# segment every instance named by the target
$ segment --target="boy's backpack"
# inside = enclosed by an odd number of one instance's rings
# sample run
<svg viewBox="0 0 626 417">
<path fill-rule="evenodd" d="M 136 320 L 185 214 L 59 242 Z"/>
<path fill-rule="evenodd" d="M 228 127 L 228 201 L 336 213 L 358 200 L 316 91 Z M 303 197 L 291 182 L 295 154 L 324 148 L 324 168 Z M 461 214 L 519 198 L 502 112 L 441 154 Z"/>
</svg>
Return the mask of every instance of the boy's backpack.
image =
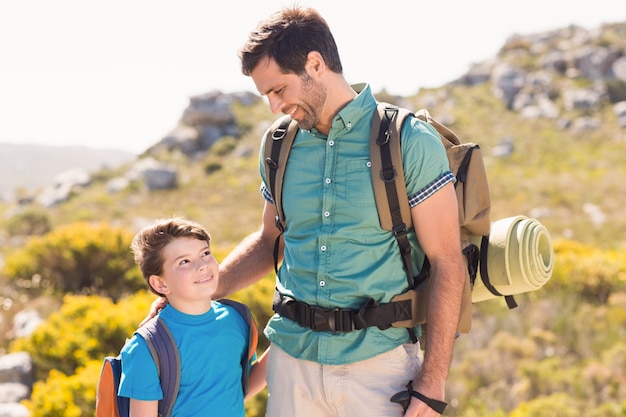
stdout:
<svg viewBox="0 0 626 417">
<path fill-rule="evenodd" d="M 432 118 L 424 108 L 416 113 L 385 103 L 379 103 L 373 116 L 370 142 L 373 186 L 381 227 L 393 232 L 398 242 L 408 281 L 408 291 L 391 299 L 399 308 L 382 308 L 376 313 L 361 318 L 366 322 L 370 321 L 382 329 L 390 326 L 410 328 L 426 322 L 426 304 L 429 281 L 429 264 L 426 258 L 418 276 L 413 275 L 410 253 L 411 247 L 406 234 L 412 223 L 403 172 L 400 139 L 401 126 L 407 117 L 413 115 L 433 126 L 437 131 L 446 150 L 451 170 L 457 178 L 455 188 L 457 196 L 462 248 L 467 267 L 467 276 L 463 299 L 459 332 L 468 332 L 471 326 L 471 289 L 478 272 L 480 251 L 477 245 L 470 241 L 472 237 L 488 235 L 490 227 L 490 197 L 486 173 L 479 144 L 471 143 L 461 143 L 456 134 Z M 282 207 L 282 185 L 290 149 L 298 129 L 297 124 L 287 115 L 275 121 L 266 134 L 264 159 L 269 188 L 277 211 L 276 225 L 283 233 L 285 216 Z M 278 269 L 278 238 L 274 248 L 274 267 Z M 386 316 L 381 327 L 381 316 Z"/>
<path fill-rule="evenodd" d="M 160 317 L 156 316 L 135 331 L 145 339 L 158 370 L 164 397 L 159 403 L 159 416 L 169 417 L 177 396 L 179 385 L 179 379 L 180 359 L 178 349 L 166 324 Z M 122 372 L 121 355 L 105 357 L 97 387 L 96 410 L 96 417 L 128 417 L 130 400 L 131 399 L 117 395 L 119 385 Z"/>
<path fill-rule="evenodd" d="M 164 397 L 159 403 L 158 408 L 160 417 L 170 417 L 178 392 L 180 380 L 180 359 L 178 349 L 168 328 L 164 321 L 157 316 L 155 316 L 134 332 L 144 337 L 158 369 Z M 96 417 L 129 417 L 130 398 L 117 396 L 121 373 L 121 355 L 116 356 L 107 356 L 104 360 L 97 388 L 96 407 Z M 244 304 L 228 299 L 221 299 L 220 303 L 232 306 L 241 314 L 249 328 L 248 349 L 241 359 L 242 373 L 242 388 L 245 396 L 248 390 L 249 364 L 254 357 L 258 341 L 258 331 L 253 317 L 248 307 Z"/>
</svg>

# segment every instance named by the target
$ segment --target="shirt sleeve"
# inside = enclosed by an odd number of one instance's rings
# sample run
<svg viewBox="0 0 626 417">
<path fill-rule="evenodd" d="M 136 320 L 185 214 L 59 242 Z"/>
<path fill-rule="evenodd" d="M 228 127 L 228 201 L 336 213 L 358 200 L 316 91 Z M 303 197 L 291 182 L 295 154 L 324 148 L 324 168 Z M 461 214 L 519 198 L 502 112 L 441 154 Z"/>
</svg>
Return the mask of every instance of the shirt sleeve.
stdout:
<svg viewBox="0 0 626 417">
<path fill-rule="evenodd" d="M 403 125 L 401 143 L 403 158 L 403 167 L 408 196 L 412 206 L 419 204 L 437 191 L 449 182 L 455 181 L 454 175 L 450 171 L 448 159 L 443 145 L 436 130 L 428 124 L 416 118 L 411 118 Z"/>
<path fill-rule="evenodd" d="M 156 366 L 146 342 L 140 335 L 135 334 L 125 345 L 121 351 L 122 365 L 122 374 L 119 387 L 118 395 L 143 401 L 161 400 L 163 396 Z"/>
</svg>

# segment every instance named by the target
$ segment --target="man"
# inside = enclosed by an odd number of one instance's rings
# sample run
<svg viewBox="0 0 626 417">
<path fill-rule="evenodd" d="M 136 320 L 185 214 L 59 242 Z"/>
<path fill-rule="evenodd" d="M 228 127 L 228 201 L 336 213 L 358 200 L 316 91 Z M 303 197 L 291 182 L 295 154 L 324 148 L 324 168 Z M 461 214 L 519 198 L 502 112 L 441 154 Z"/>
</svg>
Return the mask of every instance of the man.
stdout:
<svg viewBox="0 0 626 417">
<path fill-rule="evenodd" d="M 376 103 L 368 85 L 360 85 L 356 92 L 344 78 L 335 41 L 325 21 L 314 9 L 296 7 L 283 9 L 262 22 L 250 35 L 240 52 L 243 73 L 251 77 L 261 95 L 266 97 L 273 112 L 291 115 L 300 128 L 290 154 L 283 187 L 283 206 L 287 221 L 280 243 L 279 257 L 282 263 L 277 275 L 277 302 L 288 299 L 307 309 L 360 309 L 370 302 L 383 304 L 407 289 L 407 278 L 393 233 L 380 229 L 373 193 L 369 163 L 370 126 Z M 413 343 L 406 328 L 391 327 L 384 330 L 374 326 L 348 331 L 318 331 L 277 313 L 269 322 L 264 332 L 273 345 L 268 359 L 267 378 L 269 394 L 266 416 L 402 416 L 402 407 L 390 401 L 392 394 L 405 389 L 412 379 L 412 389 L 423 395 L 411 398 L 405 416 L 435 416 L 440 414 L 425 403 L 429 399 L 443 401 L 460 311 L 464 274 L 459 241 L 457 210 L 453 175 L 450 171 L 444 150 L 434 130 L 413 118 L 403 126 L 402 146 L 405 177 L 414 227 L 408 235 L 413 245 L 413 268 L 418 271 L 426 254 L 431 264 L 431 283 L 427 314 L 428 327 L 423 355 L 418 343 Z M 219 295 L 225 296 L 254 283 L 272 270 L 274 244 L 279 232 L 275 225 L 276 212 L 261 160 L 262 191 L 266 201 L 261 229 L 247 237 L 221 264 Z"/>
</svg>

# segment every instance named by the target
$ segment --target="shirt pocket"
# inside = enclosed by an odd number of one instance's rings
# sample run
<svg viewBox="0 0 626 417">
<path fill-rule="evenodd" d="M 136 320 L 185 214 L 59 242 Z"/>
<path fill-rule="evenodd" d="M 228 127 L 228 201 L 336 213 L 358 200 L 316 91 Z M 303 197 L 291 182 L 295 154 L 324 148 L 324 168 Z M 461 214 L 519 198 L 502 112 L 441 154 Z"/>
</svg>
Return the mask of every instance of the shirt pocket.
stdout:
<svg viewBox="0 0 626 417">
<path fill-rule="evenodd" d="M 356 207 L 365 207 L 374 205 L 371 172 L 371 163 L 369 159 L 357 159 L 346 161 L 345 181 L 346 199 L 349 205 Z"/>
</svg>

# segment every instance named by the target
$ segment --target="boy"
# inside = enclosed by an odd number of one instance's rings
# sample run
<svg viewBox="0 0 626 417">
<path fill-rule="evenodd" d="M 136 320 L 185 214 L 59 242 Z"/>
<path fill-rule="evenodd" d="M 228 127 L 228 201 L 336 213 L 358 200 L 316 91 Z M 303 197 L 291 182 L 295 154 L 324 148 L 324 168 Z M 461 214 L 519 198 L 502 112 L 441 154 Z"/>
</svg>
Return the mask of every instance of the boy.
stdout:
<svg viewBox="0 0 626 417">
<path fill-rule="evenodd" d="M 169 328 L 179 349 L 181 361 L 181 378 L 178 396 L 173 408 L 172 417 L 181 416 L 190 417 L 207 415 L 207 412 L 231 416 L 245 416 L 244 395 L 241 384 L 242 374 L 240 359 L 248 339 L 248 328 L 243 318 L 233 307 L 222 304 L 212 299 L 218 284 L 219 266 L 210 249 L 210 235 L 201 225 L 182 218 L 160 220 L 140 231 L 134 238 L 131 246 L 135 260 L 152 291 L 156 294 L 167 298 L 168 304 L 159 314 Z M 122 375 L 118 395 L 130 398 L 130 416 L 158 416 L 158 401 L 163 396 L 156 365 L 142 336 L 134 335 L 122 349 Z M 251 368 L 248 398 L 260 391 L 265 385 L 264 355 Z"/>
</svg>

